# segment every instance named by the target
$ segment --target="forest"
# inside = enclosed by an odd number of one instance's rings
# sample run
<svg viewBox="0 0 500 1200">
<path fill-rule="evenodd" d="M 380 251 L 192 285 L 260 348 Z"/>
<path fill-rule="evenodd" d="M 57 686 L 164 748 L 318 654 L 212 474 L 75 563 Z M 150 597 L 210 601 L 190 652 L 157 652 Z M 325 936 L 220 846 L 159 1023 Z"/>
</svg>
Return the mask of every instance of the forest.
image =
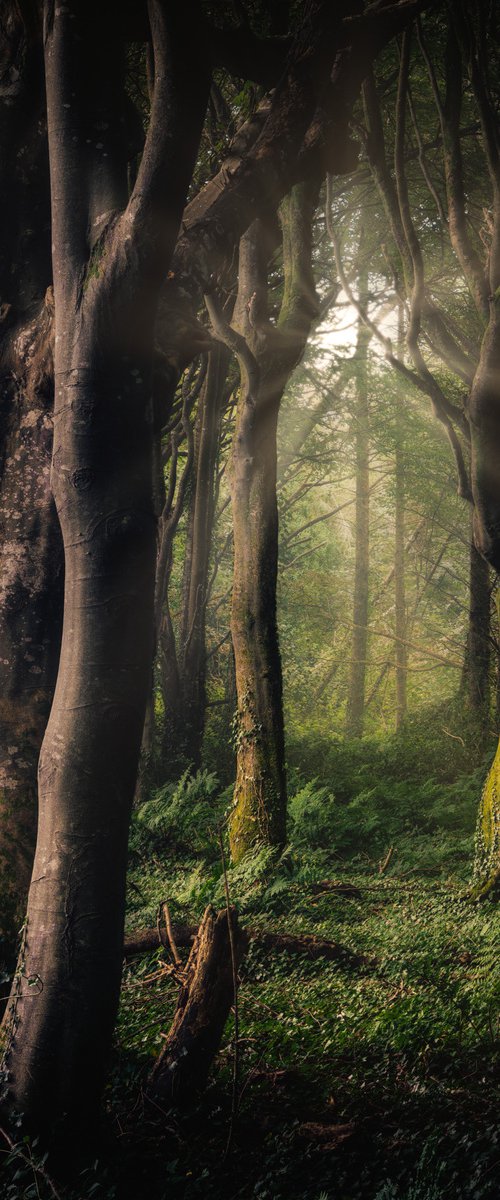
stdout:
<svg viewBox="0 0 500 1200">
<path fill-rule="evenodd" d="M 0 971 L 1 977 L 0 1196 L 14 1200 L 493 1200 L 500 1191 L 500 587 L 500 7 L 489 0 L 0 0 Z"/>
</svg>

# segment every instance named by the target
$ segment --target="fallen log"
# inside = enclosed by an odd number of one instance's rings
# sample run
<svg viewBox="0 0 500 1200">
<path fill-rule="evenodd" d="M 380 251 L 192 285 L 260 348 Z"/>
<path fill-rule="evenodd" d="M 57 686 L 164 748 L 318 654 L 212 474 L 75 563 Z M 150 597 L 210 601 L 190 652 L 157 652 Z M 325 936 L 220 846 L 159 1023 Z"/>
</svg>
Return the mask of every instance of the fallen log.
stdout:
<svg viewBox="0 0 500 1200">
<path fill-rule="evenodd" d="M 340 943 L 310 935 L 300 935 L 300 936 L 269 932 L 261 930 L 248 930 L 249 937 L 266 950 L 276 952 L 282 952 L 301 955 L 311 960 L 324 959 L 355 967 L 373 964 L 373 960 L 352 950 Z"/>
<path fill-rule="evenodd" d="M 362 893 L 359 887 L 351 884 L 345 884 L 341 882 L 333 880 L 326 880 L 313 883 L 307 885 L 307 890 L 316 895 L 320 895 L 326 892 L 335 894 L 344 898 L 358 899 L 362 899 Z"/>
<path fill-rule="evenodd" d="M 180 1107 L 191 1104 L 205 1088 L 211 1065 L 219 1049 L 225 1026 L 235 998 L 230 933 L 227 908 L 218 912 L 209 906 L 196 933 L 187 963 L 172 1025 L 149 1079 L 147 1093 L 155 1102 Z M 248 938 L 244 930 L 239 926 L 235 909 L 229 909 L 236 968 L 245 954 L 248 944 Z M 175 931 L 176 942 L 181 943 Z"/>
<path fill-rule="evenodd" d="M 351 1122 L 341 1124 L 310 1122 L 306 1122 L 299 1125 L 296 1131 L 295 1137 L 307 1143 L 312 1147 L 316 1147 L 323 1151 L 338 1150 L 344 1143 L 352 1141 L 358 1131 L 355 1124 Z"/>
<path fill-rule="evenodd" d="M 324 958 L 328 961 L 335 961 L 354 967 L 373 965 L 373 960 L 352 950 L 340 943 L 310 935 L 292 935 L 267 931 L 256 928 L 249 928 L 246 932 L 249 939 L 265 950 L 301 955 L 313 960 Z M 159 948 L 160 944 L 157 927 L 139 929 L 125 936 L 124 947 L 124 956 L 127 960 L 135 956 L 150 953 Z M 197 932 L 197 926 L 178 925 L 174 924 L 173 931 L 177 947 L 190 947 Z"/>
<path fill-rule="evenodd" d="M 140 955 L 151 953 L 161 947 L 168 948 L 167 943 L 160 938 L 157 927 L 143 927 L 125 935 L 124 944 L 124 957 L 128 959 Z M 179 948 L 191 948 L 194 939 L 198 930 L 198 926 L 190 926 L 182 924 L 173 924 L 173 932 L 176 944 Z"/>
</svg>

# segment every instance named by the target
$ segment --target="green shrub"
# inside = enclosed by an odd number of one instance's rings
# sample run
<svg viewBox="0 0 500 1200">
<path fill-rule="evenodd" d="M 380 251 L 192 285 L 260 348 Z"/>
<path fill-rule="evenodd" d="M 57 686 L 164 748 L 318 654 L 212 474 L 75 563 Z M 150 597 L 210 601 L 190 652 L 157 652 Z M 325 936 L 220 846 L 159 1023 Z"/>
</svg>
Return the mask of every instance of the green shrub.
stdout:
<svg viewBox="0 0 500 1200">
<path fill-rule="evenodd" d="M 186 770 L 177 783 L 168 783 L 158 790 L 135 811 L 132 824 L 131 843 L 132 848 L 139 851 L 147 849 L 153 845 L 167 852 L 186 850 L 197 853 L 205 853 L 213 857 L 218 851 L 217 827 L 223 818 L 229 799 L 226 793 L 221 794 L 218 778 L 214 773 L 204 770 L 192 776 Z"/>
</svg>

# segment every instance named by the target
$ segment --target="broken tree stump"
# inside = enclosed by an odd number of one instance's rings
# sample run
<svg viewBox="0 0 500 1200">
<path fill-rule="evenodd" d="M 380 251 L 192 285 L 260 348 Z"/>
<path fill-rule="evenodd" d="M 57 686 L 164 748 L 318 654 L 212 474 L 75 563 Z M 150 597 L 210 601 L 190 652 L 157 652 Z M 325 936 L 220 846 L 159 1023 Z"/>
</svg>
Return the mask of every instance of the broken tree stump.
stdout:
<svg viewBox="0 0 500 1200">
<path fill-rule="evenodd" d="M 227 909 L 217 912 L 210 905 L 206 910 L 194 940 L 185 970 L 185 976 L 171 1028 L 149 1078 L 147 1093 L 156 1101 L 164 1105 L 184 1106 L 191 1102 L 204 1090 L 212 1063 L 219 1049 L 226 1023 L 235 998 L 228 917 Z M 248 945 L 248 936 L 238 923 L 236 912 L 232 907 L 229 911 L 236 955 L 236 966 L 241 962 Z M 180 943 L 176 929 L 176 941 Z"/>
</svg>

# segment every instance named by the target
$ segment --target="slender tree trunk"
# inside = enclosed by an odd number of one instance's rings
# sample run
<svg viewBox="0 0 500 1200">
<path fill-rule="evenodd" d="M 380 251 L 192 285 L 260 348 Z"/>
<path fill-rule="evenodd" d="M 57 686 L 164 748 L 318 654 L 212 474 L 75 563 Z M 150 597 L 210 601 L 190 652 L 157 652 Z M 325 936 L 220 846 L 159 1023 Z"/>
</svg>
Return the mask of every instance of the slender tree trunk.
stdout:
<svg viewBox="0 0 500 1200">
<path fill-rule="evenodd" d="M 371 333 L 360 318 L 358 324 L 356 351 L 357 370 L 354 417 L 355 421 L 356 475 L 355 537 L 355 558 L 353 608 L 353 631 L 349 686 L 345 725 L 347 735 L 359 738 L 363 732 L 365 701 L 365 689 L 368 635 L 369 585 L 369 470 L 370 435 L 369 430 L 369 400 L 367 378 L 368 348 Z M 363 263 L 360 268 L 358 287 L 360 302 L 365 308 L 368 282 L 367 264 Z M 358 253 L 363 254 L 363 234 L 361 234 Z"/>
<path fill-rule="evenodd" d="M 490 670 L 491 645 L 490 640 L 490 608 L 491 604 L 490 585 L 490 571 L 488 563 L 478 551 L 471 536 L 469 562 L 469 610 L 467 640 L 464 659 L 463 688 L 470 711 L 486 729 L 488 724 L 489 716 Z"/>
<path fill-rule="evenodd" d="M 407 681 L 408 651 L 406 643 L 407 629 L 405 574 L 405 474 L 402 398 L 398 393 L 396 400 L 395 491 L 395 539 L 394 562 L 395 623 L 396 697 L 396 731 L 400 731 L 404 723 L 407 709 Z M 404 330 L 402 305 L 399 305 L 399 341 L 400 353 L 404 353 Z"/>
<path fill-rule="evenodd" d="M 278 324 L 272 325 L 267 314 L 267 263 L 269 255 L 268 234 L 259 221 L 254 223 L 240 242 L 239 283 L 234 322 L 237 332 L 222 328 L 220 320 L 209 304 L 210 313 L 220 336 L 239 356 L 242 379 L 233 444 L 232 504 L 233 510 L 234 563 L 231 617 L 237 696 L 237 770 L 230 830 L 231 856 L 236 863 L 257 843 L 283 847 L 286 834 L 286 789 L 282 678 L 277 619 L 278 515 L 276 488 L 277 462 L 276 434 L 280 404 L 289 376 L 302 357 L 310 330 L 318 312 L 311 266 L 311 224 L 317 198 L 317 184 L 296 186 L 280 207 L 285 284 Z"/>
<path fill-rule="evenodd" d="M 183 713 L 186 754 L 196 769 L 200 766 L 205 719 L 206 693 L 206 614 L 208 581 L 214 517 L 215 474 L 219 445 L 220 426 L 226 394 L 226 380 L 229 358 L 227 349 L 221 346 L 210 353 L 207 375 L 200 400 L 196 454 L 196 474 L 192 497 L 186 551 L 186 564 L 181 635 L 181 675 L 183 695 Z"/>
<path fill-rule="evenodd" d="M 237 415 L 234 440 L 232 493 L 234 540 L 234 568 L 231 613 L 231 625 L 238 704 L 237 769 L 230 837 L 232 859 L 236 862 L 257 842 L 280 846 L 285 842 L 286 796 L 281 661 L 279 648 L 276 607 L 278 520 L 276 496 L 276 435 L 280 396 L 266 397 L 264 409 L 256 413 L 249 397 L 242 393 Z"/>
</svg>

